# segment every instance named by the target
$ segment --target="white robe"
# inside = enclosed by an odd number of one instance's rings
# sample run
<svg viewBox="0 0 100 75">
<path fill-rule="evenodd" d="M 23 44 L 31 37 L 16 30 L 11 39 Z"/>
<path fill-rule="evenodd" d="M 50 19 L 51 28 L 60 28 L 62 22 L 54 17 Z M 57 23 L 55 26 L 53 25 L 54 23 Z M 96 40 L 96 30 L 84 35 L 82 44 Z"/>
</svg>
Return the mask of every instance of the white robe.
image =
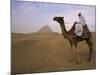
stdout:
<svg viewBox="0 0 100 75">
<path fill-rule="evenodd" d="M 75 26 L 75 34 L 78 36 L 82 36 L 83 32 L 83 27 L 84 25 L 85 27 L 86 22 L 84 17 L 82 16 L 80 16 L 79 19 L 79 24 L 78 22 Z M 82 25 L 83 25 L 83 26 L 82 26 Z"/>
<path fill-rule="evenodd" d="M 83 25 L 84 27 L 86 23 L 86 22 L 84 17 L 82 16 L 80 16 L 79 19 L 79 23 Z"/>
</svg>

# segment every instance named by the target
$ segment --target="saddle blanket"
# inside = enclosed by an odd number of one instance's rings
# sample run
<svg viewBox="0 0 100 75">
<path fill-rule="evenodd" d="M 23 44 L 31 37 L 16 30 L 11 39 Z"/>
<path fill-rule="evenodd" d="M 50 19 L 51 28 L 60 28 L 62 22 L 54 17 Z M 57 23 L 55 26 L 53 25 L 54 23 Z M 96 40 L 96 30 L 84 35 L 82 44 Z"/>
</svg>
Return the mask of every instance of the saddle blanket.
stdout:
<svg viewBox="0 0 100 75">
<path fill-rule="evenodd" d="M 78 36 L 82 36 L 83 32 L 83 28 L 82 24 L 78 23 L 75 25 L 75 34 Z"/>
</svg>

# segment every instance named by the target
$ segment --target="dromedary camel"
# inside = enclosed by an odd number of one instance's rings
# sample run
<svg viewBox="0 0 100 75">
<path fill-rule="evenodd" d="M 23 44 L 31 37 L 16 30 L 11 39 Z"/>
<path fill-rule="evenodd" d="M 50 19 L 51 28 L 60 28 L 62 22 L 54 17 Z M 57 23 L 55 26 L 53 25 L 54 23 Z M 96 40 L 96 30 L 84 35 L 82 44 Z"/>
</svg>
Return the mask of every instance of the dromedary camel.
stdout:
<svg viewBox="0 0 100 75">
<path fill-rule="evenodd" d="M 88 37 L 86 38 L 79 37 L 75 37 L 75 32 L 74 34 L 76 21 L 73 25 L 72 28 L 68 31 L 66 30 L 64 21 L 64 17 L 54 17 L 53 20 L 58 22 L 60 25 L 62 33 L 65 39 L 68 39 L 70 43 L 72 49 L 74 43 L 75 48 L 77 48 L 77 45 L 78 42 L 85 40 L 88 45 L 89 49 L 89 54 L 88 61 L 90 62 L 93 49 L 92 46 L 93 45 L 92 42 L 92 36 L 87 26 L 85 28 L 87 29 L 88 33 Z M 75 54 L 76 59 L 76 63 L 80 63 L 79 54 L 79 53 L 78 49 L 76 49 L 75 53 L 76 55 Z M 83 28 L 83 33 L 84 33 L 84 26 Z M 83 34 L 83 35 L 84 35 L 84 34 Z"/>
</svg>

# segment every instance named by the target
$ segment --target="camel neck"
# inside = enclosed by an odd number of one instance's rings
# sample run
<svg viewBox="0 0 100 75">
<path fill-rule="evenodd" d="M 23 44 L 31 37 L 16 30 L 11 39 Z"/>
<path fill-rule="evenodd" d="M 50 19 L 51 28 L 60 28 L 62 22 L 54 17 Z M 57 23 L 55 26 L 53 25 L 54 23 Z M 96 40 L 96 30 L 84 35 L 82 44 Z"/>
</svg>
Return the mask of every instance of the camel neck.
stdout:
<svg viewBox="0 0 100 75">
<path fill-rule="evenodd" d="M 60 23 L 62 33 L 65 38 L 67 38 L 67 35 L 66 37 L 67 33 L 67 30 L 66 30 L 64 21 L 61 22 L 63 23 Z"/>
</svg>

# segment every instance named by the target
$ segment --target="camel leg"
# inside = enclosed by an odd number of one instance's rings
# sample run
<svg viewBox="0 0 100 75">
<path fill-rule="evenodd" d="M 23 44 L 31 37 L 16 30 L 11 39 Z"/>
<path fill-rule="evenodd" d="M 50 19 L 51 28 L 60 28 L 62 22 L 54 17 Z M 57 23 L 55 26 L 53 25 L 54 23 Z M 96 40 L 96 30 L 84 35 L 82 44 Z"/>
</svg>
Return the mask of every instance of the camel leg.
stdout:
<svg viewBox="0 0 100 75">
<path fill-rule="evenodd" d="M 75 52 L 76 62 L 78 65 L 80 62 L 79 51 L 77 48 L 77 43 L 78 42 L 74 43 L 75 48 Z"/>
<path fill-rule="evenodd" d="M 73 56 L 73 42 L 69 41 L 70 43 L 72 54 Z"/>
<path fill-rule="evenodd" d="M 72 57 L 71 55 L 71 57 L 68 61 L 68 62 L 72 62 L 72 61 L 74 57 L 73 46 L 73 42 L 69 40 L 71 52 Z"/>
<path fill-rule="evenodd" d="M 71 61 L 73 61 L 74 55 L 73 47 L 73 43 L 72 42 L 70 43 L 71 47 L 71 54 L 72 56 Z"/>
<path fill-rule="evenodd" d="M 89 47 L 89 55 L 88 60 L 90 63 L 91 59 L 93 50 L 93 45 L 91 40 L 88 40 L 86 41 Z"/>
</svg>

